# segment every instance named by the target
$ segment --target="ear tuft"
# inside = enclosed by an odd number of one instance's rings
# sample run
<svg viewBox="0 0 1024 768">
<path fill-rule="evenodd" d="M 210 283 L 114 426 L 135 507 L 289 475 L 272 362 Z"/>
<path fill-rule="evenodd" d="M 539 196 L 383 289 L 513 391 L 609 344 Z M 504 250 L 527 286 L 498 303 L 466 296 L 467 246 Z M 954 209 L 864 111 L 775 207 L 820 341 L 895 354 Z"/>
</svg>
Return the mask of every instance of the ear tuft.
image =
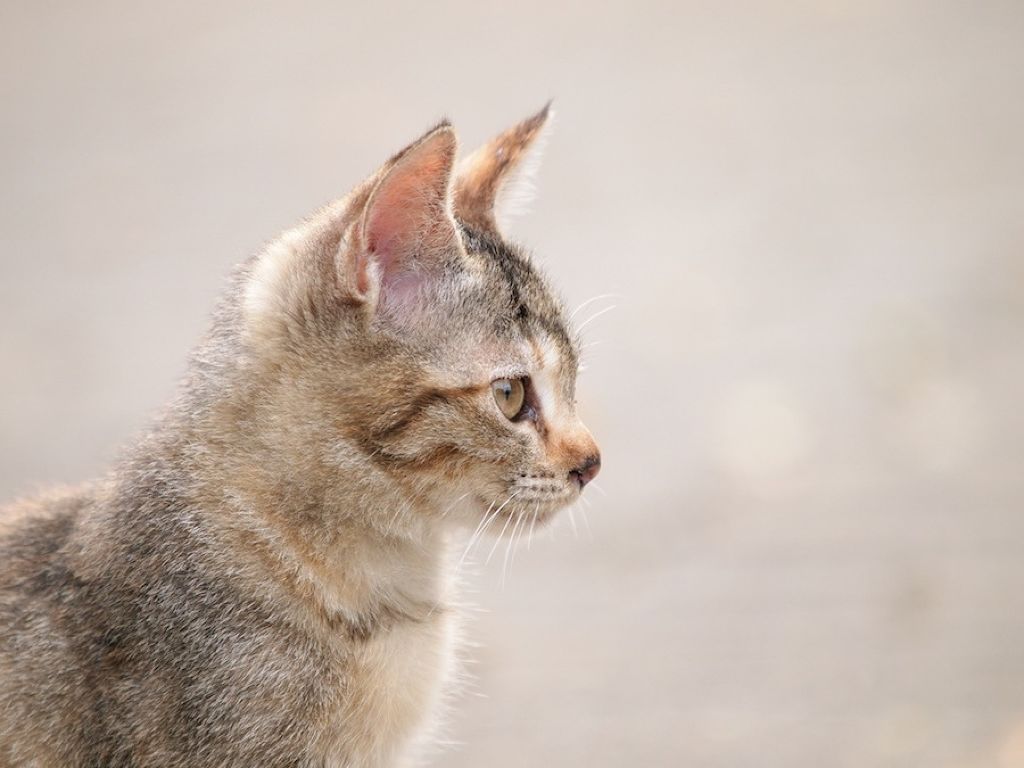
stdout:
<svg viewBox="0 0 1024 768">
<path fill-rule="evenodd" d="M 524 207 L 532 198 L 532 178 L 539 164 L 540 155 L 548 129 L 552 123 L 553 113 L 550 100 L 540 111 L 501 134 L 476 151 L 460 164 L 455 185 L 454 209 L 459 218 L 475 228 L 499 232 L 504 220 Z"/>
</svg>

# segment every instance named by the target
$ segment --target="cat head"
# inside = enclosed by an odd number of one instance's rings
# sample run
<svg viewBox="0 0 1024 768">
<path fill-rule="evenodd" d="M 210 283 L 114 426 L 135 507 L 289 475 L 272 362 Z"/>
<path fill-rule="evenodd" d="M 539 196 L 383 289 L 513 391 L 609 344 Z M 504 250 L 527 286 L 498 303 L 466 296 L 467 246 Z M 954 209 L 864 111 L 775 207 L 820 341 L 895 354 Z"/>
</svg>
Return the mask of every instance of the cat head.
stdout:
<svg viewBox="0 0 1024 768">
<path fill-rule="evenodd" d="M 601 466 L 597 445 L 577 414 L 575 390 L 579 350 L 564 308 L 529 255 L 501 234 L 502 210 L 521 184 L 550 116 L 547 107 L 456 164 L 457 140 L 451 125 L 440 124 L 397 154 L 346 198 L 331 205 L 268 247 L 246 270 L 242 299 L 244 341 L 253 370 L 260 370 L 261 390 L 276 402 L 280 454 L 317 466 L 320 477 L 336 471 L 338 488 L 358 487 L 366 504 L 398 491 L 409 507 L 475 524 L 489 514 L 501 524 L 525 517 L 540 524 L 577 497 Z"/>
</svg>

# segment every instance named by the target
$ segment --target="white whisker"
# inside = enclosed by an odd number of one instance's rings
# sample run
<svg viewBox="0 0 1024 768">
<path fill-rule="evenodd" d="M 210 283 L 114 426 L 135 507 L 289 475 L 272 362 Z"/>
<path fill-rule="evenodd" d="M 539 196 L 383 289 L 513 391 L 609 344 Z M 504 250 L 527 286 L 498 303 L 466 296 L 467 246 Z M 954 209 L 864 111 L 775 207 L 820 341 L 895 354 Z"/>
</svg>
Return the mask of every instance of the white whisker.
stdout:
<svg viewBox="0 0 1024 768">
<path fill-rule="evenodd" d="M 472 492 L 468 491 L 462 495 L 455 500 L 446 510 L 442 512 L 442 517 L 446 516 L 463 500 Z"/>
<path fill-rule="evenodd" d="M 516 538 L 516 534 L 525 518 L 521 515 L 516 515 L 516 522 L 509 537 L 506 547 L 506 552 L 503 561 L 501 584 L 502 588 L 504 588 L 508 566 L 510 559 L 510 553 L 514 551 L 514 547 Z"/>
<path fill-rule="evenodd" d="M 456 566 L 455 571 L 456 575 L 459 573 L 463 564 L 470 552 L 490 523 L 493 519 L 491 512 L 497 501 L 497 496 L 491 503 L 481 519 L 473 533 L 472 533 L 462 554 Z"/>
<path fill-rule="evenodd" d="M 611 305 L 593 314 L 576 329 L 576 334 L 581 334 L 586 327 L 589 324 L 603 315 L 618 307 L 616 305 Z"/>
<path fill-rule="evenodd" d="M 593 535 L 589 523 L 587 511 L 586 506 L 581 506 L 580 510 L 582 518 L 587 535 L 588 540 L 592 542 L 593 540 Z M 586 501 L 586 500 L 581 497 L 582 500 Z"/>
<path fill-rule="evenodd" d="M 488 555 L 485 561 L 485 565 L 489 563 L 491 558 L 507 528 L 512 519 L 510 514 L 507 518 L 506 522 L 495 541 L 494 545 Z M 515 496 L 519 495 L 519 491 L 509 496 L 507 500 L 496 510 L 495 515 L 497 515 Z"/>
<path fill-rule="evenodd" d="M 569 318 L 571 320 L 583 309 L 593 303 L 600 300 L 610 298 L 622 298 L 620 294 L 609 293 L 607 294 L 601 294 L 593 297 L 583 302 L 572 311 Z"/>
<path fill-rule="evenodd" d="M 509 567 L 514 568 L 514 563 L 516 554 L 523 535 L 524 535 L 528 527 L 526 522 L 527 518 L 526 514 L 522 514 L 522 526 L 518 533 L 518 535 L 515 539 Z M 516 533 L 514 530 L 514 536 Z"/>
<path fill-rule="evenodd" d="M 385 535 L 392 536 L 398 528 L 398 524 L 399 518 L 408 513 L 408 505 L 403 504 L 398 506 L 395 513 L 385 528 Z"/>
</svg>

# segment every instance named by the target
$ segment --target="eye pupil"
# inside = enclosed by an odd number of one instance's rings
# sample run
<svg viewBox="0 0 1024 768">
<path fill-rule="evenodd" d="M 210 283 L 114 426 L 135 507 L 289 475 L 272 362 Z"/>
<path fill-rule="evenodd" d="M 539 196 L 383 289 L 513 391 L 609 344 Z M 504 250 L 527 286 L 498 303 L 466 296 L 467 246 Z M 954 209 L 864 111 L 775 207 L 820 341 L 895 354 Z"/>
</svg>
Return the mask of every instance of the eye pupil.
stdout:
<svg viewBox="0 0 1024 768">
<path fill-rule="evenodd" d="M 525 398 L 525 385 L 522 379 L 500 379 L 492 382 L 492 390 L 496 403 L 505 417 L 511 420 L 515 419 L 523 409 Z"/>
</svg>

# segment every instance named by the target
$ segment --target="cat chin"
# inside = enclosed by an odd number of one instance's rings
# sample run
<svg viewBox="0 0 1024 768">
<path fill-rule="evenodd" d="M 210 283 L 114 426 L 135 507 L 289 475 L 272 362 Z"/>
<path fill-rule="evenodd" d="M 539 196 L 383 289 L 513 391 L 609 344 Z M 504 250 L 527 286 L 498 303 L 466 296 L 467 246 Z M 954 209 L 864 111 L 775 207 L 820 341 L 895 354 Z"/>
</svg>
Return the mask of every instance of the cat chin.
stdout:
<svg viewBox="0 0 1024 768">
<path fill-rule="evenodd" d="M 530 525 L 539 528 L 547 525 L 564 509 L 569 505 L 568 502 L 548 503 L 541 507 L 528 507 L 520 514 Z"/>
<path fill-rule="evenodd" d="M 476 496 L 473 513 L 462 517 L 465 523 L 478 529 L 483 525 L 483 530 L 491 534 L 500 536 L 503 530 L 506 534 L 515 529 L 517 523 L 525 522 L 533 528 L 538 528 L 547 525 L 563 510 L 579 498 L 579 494 L 570 492 L 563 498 L 552 499 L 548 498 L 519 500 L 506 498 L 502 504 L 495 505 L 492 501 L 488 501 L 482 496 Z"/>
</svg>

